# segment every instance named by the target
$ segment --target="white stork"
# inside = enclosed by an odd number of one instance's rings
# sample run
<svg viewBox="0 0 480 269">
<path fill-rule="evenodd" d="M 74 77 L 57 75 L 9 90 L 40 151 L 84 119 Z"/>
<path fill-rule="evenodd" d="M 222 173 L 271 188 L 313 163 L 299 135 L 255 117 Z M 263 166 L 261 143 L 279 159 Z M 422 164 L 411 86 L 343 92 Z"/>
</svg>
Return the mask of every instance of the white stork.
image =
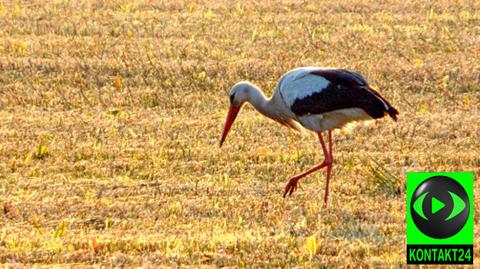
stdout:
<svg viewBox="0 0 480 269">
<path fill-rule="evenodd" d="M 290 195 L 297 189 L 297 185 L 300 179 L 318 170 L 327 167 L 324 201 L 327 205 L 330 177 L 332 172 L 333 150 L 332 129 L 340 128 L 349 122 L 382 118 L 387 114 L 396 121 L 399 112 L 384 98 L 370 86 L 362 76 L 354 72 L 340 69 L 313 67 L 301 67 L 290 71 L 282 76 L 272 97 L 268 100 L 262 91 L 252 83 L 244 81 L 234 85 L 230 93 L 230 106 L 220 143 L 222 145 L 240 109 L 245 102 L 249 102 L 260 113 L 290 128 L 298 129 L 302 127 L 317 133 L 324 155 L 324 161 L 304 172 L 292 177 L 286 186 L 283 197 Z M 322 135 L 323 131 L 328 131 L 329 143 L 327 148 Z"/>
</svg>

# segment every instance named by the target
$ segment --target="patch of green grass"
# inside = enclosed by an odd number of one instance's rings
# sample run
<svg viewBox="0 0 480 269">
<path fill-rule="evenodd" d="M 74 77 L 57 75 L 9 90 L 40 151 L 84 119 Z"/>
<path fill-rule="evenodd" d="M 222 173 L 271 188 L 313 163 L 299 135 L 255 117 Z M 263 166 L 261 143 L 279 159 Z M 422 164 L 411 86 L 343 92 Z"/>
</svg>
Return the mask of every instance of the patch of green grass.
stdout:
<svg viewBox="0 0 480 269">
<path fill-rule="evenodd" d="M 375 187 L 375 192 L 388 195 L 398 196 L 404 193 L 406 187 L 404 182 L 397 176 L 388 171 L 386 167 L 373 159 L 370 159 L 371 164 L 369 165 L 368 170 L 370 174 L 371 180 L 371 184 Z"/>
</svg>

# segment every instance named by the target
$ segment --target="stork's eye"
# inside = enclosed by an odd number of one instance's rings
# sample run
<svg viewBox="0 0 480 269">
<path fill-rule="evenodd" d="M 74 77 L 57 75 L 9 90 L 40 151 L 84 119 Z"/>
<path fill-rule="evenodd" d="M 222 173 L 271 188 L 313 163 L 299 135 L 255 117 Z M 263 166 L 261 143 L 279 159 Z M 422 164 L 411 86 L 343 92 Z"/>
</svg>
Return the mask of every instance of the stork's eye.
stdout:
<svg viewBox="0 0 480 269">
<path fill-rule="evenodd" d="M 232 105 L 234 100 L 235 94 L 235 93 L 234 93 L 230 95 L 230 102 Z"/>
</svg>

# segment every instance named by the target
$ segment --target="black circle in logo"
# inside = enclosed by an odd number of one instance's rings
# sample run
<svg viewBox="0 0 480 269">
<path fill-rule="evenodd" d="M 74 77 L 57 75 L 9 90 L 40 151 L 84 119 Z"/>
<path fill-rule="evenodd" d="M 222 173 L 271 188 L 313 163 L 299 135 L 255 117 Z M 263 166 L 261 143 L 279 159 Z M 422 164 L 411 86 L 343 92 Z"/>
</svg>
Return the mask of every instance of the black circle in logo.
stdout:
<svg viewBox="0 0 480 269">
<path fill-rule="evenodd" d="M 464 188 L 458 182 L 451 178 L 446 176 L 434 176 L 424 181 L 416 188 L 409 205 L 412 218 L 415 224 L 420 231 L 431 238 L 441 239 L 451 237 L 460 231 L 463 227 L 468 219 L 470 210 L 468 197 Z"/>
</svg>

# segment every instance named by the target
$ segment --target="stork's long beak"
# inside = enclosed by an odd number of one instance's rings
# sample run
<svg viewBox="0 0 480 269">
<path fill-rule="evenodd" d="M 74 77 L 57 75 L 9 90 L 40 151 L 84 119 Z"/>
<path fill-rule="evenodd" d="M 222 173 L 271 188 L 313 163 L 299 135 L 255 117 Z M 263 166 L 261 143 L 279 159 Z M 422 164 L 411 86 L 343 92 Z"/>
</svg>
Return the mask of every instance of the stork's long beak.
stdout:
<svg viewBox="0 0 480 269">
<path fill-rule="evenodd" d="M 240 107 L 237 107 L 231 106 L 229 109 L 226 120 L 225 125 L 222 136 L 220 142 L 220 147 L 222 146 L 226 138 L 231 127 L 237 116 L 239 111 L 240 111 Z"/>
</svg>

